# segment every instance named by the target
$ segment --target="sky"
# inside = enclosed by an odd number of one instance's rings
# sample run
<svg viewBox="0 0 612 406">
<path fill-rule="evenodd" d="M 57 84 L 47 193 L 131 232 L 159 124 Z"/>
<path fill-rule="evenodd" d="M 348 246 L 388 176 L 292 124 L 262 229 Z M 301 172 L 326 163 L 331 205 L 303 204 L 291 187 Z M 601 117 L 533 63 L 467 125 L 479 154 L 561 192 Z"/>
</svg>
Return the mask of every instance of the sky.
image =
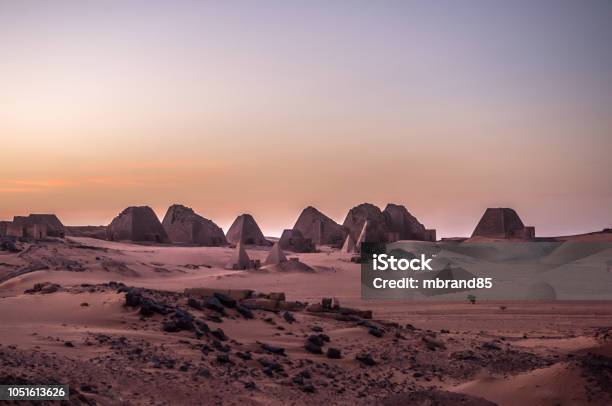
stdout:
<svg viewBox="0 0 612 406">
<path fill-rule="evenodd" d="M 183 203 L 226 229 L 240 212 L 252 213 L 266 235 L 274 236 L 293 225 L 303 207 L 311 204 L 341 223 L 350 208 L 365 201 L 384 207 L 389 202 L 401 204 L 441 237 L 470 235 L 486 207 L 512 207 L 541 236 L 580 233 L 612 226 L 612 2 L 606 0 L 572 1 L 408 1 L 144 1 L 0 1 L 0 220 L 30 212 L 54 212 L 68 225 L 108 224 L 125 206 L 150 205 L 162 219 L 169 204 Z"/>
</svg>

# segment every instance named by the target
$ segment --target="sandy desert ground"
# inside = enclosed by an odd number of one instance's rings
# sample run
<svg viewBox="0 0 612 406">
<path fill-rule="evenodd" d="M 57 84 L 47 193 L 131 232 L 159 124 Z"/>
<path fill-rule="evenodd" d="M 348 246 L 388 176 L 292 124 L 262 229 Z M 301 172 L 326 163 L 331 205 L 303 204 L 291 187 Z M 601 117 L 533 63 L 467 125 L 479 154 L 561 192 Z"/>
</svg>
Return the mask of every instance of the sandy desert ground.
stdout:
<svg viewBox="0 0 612 406">
<path fill-rule="evenodd" d="M 0 383 L 67 383 L 72 387 L 70 404 L 137 405 L 217 404 L 266 405 L 286 404 L 481 405 L 609 405 L 612 401 L 612 302 L 515 302 L 458 303 L 363 301 L 360 295 L 359 265 L 350 261 L 350 256 L 327 248 L 317 253 L 291 255 L 314 268 L 314 272 L 234 271 L 223 269 L 233 252 L 232 248 L 151 246 L 73 237 L 24 245 L 22 253 L 0 253 Z M 271 292 L 284 292 L 286 300 L 279 311 L 249 310 L 231 300 L 242 288 L 261 293 L 260 303 L 274 303 L 262 297 Z M 307 311 L 294 302 L 320 303 L 323 297 L 336 298 L 342 307 L 373 311 L 371 320 L 358 313 Z M 226 293 L 221 302 L 183 293 L 186 288 L 209 287 Z M 248 248 L 249 257 L 263 260 L 270 248 Z"/>
</svg>

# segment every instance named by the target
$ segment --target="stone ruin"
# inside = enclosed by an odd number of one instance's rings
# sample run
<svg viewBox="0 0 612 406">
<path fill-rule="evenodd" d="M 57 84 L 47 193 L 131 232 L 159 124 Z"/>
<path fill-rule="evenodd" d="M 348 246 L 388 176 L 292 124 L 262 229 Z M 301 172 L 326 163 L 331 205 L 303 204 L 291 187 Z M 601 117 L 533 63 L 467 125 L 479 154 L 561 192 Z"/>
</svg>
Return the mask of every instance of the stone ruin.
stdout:
<svg viewBox="0 0 612 406">
<path fill-rule="evenodd" d="M 225 267 L 226 269 L 237 270 L 242 270 L 255 269 L 260 267 L 260 260 L 251 260 L 248 255 L 244 247 L 243 243 L 239 241 L 236 246 L 229 263 Z"/>
<path fill-rule="evenodd" d="M 345 219 L 343 225 L 349 232 L 351 236 L 357 245 L 361 242 L 392 242 L 400 240 L 411 240 L 432 241 L 436 241 L 436 234 L 435 230 L 427 230 L 415 217 L 410 214 L 404 206 L 393 204 L 388 204 L 383 212 L 375 205 L 368 203 L 363 203 L 351 209 Z M 361 235 L 364 230 L 364 224 L 367 222 L 366 232 L 364 236 L 365 240 L 359 241 Z"/>
<path fill-rule="evenodd" d="M 226 235 L 228 241 L 233 244 L 237 244 L 240 242 L 247 245 L 251 245 L 268 246 L 272 245 L 264 236 L 254 219 L 250 214 L 243 214 L 238 216 L 229 229 Z"/>
<path fill-rule="evenodd" d="M 162 225 L 166 232 L 172 243 L 176 243 L 189 244 L 203 246 L 218 246 L 227 245 L 227 240 L 221 228 L 217 226 L 214 222 L 195 213 L 192 209 L 178 204 L 170 206 L 163 220 Z"/>
<path fill-rule="evenodd" d="M 500 239 L 513 239 L 530 240 L 535 238 L 535 228 L 530 226 L 525 226 L 516 212 L 516 211 L 510 208 L 487 208 L 474 231 L 471 237 L 482 237 Z"/>
<path fill-rule="evenodd" d="M 155 213 L 150 207 L 146 206 L 134 207 L 125 208 L 118 216 L 113 219 L 111 223 L 107 228 L 107 240 L 116 241 L 152 242 L 159 243 L 171 243 L 167 234 Z"/>
<path fill-rule="evenodd" d="M 345 241 L 342 246 L 341 251 L 341 252 L 346 253 L 352 254 L 357 253 L 357 249 L 355 241 L 352 237 L 350 233 L 346 237 Z"/>
<path fill-rule="evenodd" d="M 287 261 L 287 258 L 283 252 L 279 244 L 279 242 L 276 242 L 273 246 L 269 254 L 264 262 L 264 265 L 277 265 L 279 264 Z"/>
<path fill-rule="evenodd" d="M 299 230 L 293 229 L 285 229 L 282 234 L 280 238 L 278 243 L 282 249 L 295 252 L 302 253 L 315 252 L 315 246 L 310 238 L 305 238 Z"/>
<path fill-rule="evenodd" d="M 0 222 L 0 237 L 25 238 L 35 239 L 39 240 L 48 237 L 64 238 L 66 233 L 65 227 L 55 214 L 31 214 L 27 216 L 15 216 L 13 221 L 4 221 Z"/>
<path fill-rule="evenodd" d="M 404 206 L 390 203 L 384 209 L 383 214 L 390 232 L 396 233 L 397 240 L 405 240 L 436 241 L 436 230 L 428 229 L 422 224 L 412 215 L 408 211 Z"/>
<path fill-rule="evenodd" d="M 327 216 L 311 206 L 307 206 L 302 212 L 294 225 L 293 230 L 299 230 L 304 238 L 310 238 L 314 244 L 335 246 L 340 247 L 344 240 L 347 232 L 343 227 Z"/>
</svg>

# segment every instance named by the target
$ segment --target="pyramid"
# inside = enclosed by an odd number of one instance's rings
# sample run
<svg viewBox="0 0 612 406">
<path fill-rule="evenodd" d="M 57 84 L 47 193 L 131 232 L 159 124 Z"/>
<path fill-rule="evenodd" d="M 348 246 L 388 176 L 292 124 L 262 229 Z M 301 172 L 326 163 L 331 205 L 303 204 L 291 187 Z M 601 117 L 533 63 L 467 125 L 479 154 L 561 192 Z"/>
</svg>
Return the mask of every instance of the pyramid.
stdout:
<svg viewBox="0 0 612 406">
<path fill-rule="evenodd" d="M 279 242 L 276 242 L 273 246 L 271 250 L 264 263 L 264 265 L 273 265 L 288 261 L 280 246 Z"/>
<path fill-rule="evenodd" d="M 302 234 L 304 238 L 308 238 L 312 240 L 314 244 L 325 245 L 340 246 L 347 233 L 343 227 L 327 216 L 311 206 L 307 206 L 302 212 L 298 218 L 293 228 L 295 230 L 299 230 Z"/>
<path fill-rule="evenodd" d="M 268 246 L 272 245 L 264 236 L 254 219 L 250 214 L 243 214 L 238 216 L 229 229 L 226 235 L 227 240 L 231 243 L 236 244 L 240 242 L 249 245 L 253 245 Z"/>
<path fill-rule="evenodd" d="M 281 248 L 290 251 L 303 253 L 308 252 L 315 252 L 315 246 L 310 238 L 304 238 L 302 234 L 299 230 L 295 229 L 285 229 L 282 234 L 278 242 Z"/>
<path fill-rule="evenodd" d="M 388 238 L 389 230 L 384 216 L 380 209 L 376 206 L 368 203 L 364 203 L 352 208 L 347 215 L 344 221 L 343 225 L 349 232 L 357 243 L 361 232 L 362 232 L 365 221 L 368 221 L 369 225 L 368 224 L 367 242 L 387 242 Z"/>
<path fill-rule="evenodd" d="M 227 240 L 221 228 L 211 221 L 195 213 L 192 209 L 178 204 L 170 206 L 163 220 L 162 224 L 170 239 L 174 243 L 190 244 L 204 246 L 218 246 L 227 244 Z"/>
<path fill-rule="evenodd" d="M 111 223 L 107 228 L 107 238 L 112 241 L 124 241 L 147 242 L 170 243 L 168 236 L 162 225 L 153 210 L 147 206 L 129 207 L 122 211 Z"/>
<path fill-rule="evenodd" d="M 64 226 L 55 214 L 31 214 L 27 217 L 19 216 L 14 217 L 13 223 L 26 228 L 38 225 L 46 228 L 46 235 L 53 237 L 64 238 L 66 231 Z"/>
<path fill-rule="evenodd" d="M 428 230 L 402 205 L 388 203 L 383 212 L 387 226 L 390 232 L 396 233 L 399 240 L 410 240 L 435 241 L 435 230 Z"/>
<path fill-rule="evenodd" d="M 357 253 L 357 250 L 355 242 L 350 234 L 347 234 L 347 236 L 343 245 L 341 249 L 341 252 L 346 253 Z"/>
<path fill-rule="evenodd" d="M 232 256 L 231 260 L 226 267 L 226 269 L 241 270 L 251 269 L 251 261 L 242 243 L 238 242 Z"/>
<path fill-rule="evenodd" d="M 357 252 L 360 252 L 361 246 L 362 243 L 366 242 L 370 242 L 372 241 L 368 240 L 369 236 L 369 229 L 370 223 L 367 219 L 363 224 L 363 226 L 358 238 L 356 242 L 355 243 L 355 248 Z"/>
<path fill-rule="evenodd" d="M 471 237 L 482 237 L 502 239 L 516 238 L 521 239 L 533 239 L 535 236 L 535 231 L 533 227 L 526 227 L 521 220 L 516 211 L 510 208 L 487 208 L 474 231 Z"/>
</svg>

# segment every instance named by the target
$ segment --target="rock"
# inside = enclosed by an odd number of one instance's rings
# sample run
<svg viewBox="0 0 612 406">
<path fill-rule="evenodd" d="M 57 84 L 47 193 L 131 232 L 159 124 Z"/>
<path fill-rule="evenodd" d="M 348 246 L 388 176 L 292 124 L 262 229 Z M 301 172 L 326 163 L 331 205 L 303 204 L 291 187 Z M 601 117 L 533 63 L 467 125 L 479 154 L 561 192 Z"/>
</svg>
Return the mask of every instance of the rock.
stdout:
<svg viewBox="0 0 612 406">
<path fill-rule="evenodd" d="M 208 377 L 212 376 L 211 375 L 211 373 L 209 369 L 207 368 L 199 368 L 197 372 L 196 373 L 197 376 Z"/>
<path fill-rule="evenodd" d="M 230 360 L 229 354 L 224 353 L 222 354 L 218 354 L 216 358 L 217 362 L 221 364 L 225 364 L 232 363 L 231 358 Z"/>
<path fill-rule="evenodd" d="M 296 321 L 296 320 L 292 313 L 285 311 L 283 314 L 283 318 L 290 324 L 291 324 Z"/>
<path fill-rule="evenodd" d="M 218 298 L 214 297 L 209 297 L 211 298 L 206 299 L 204 303 L 205 307 L 207 308 L 215 311 L 222 314 L 225 314 L 225 309 Z"/>
<path fill-rule="evenodd" d="M 189 298 L 187 302 L 188 306 L 193 308 L 197 310 L 203 310 L 203 307 L 201 302 L 193 298 Z"/>
<path fill-rule="evenodd" d="M 233 298 L 225 294 L 219 292 L 215 292 L 213 297 L 217 298 L 222 305 L 229 308 L 235 308 L 237 304 L 237 301 Z"/>
<path fill-rule="evenodd" d="M 317 325 L 313 325 L 312 327 L 311 325 L 311 330 L 314 332 L 323 332 L 323 328 Z"/>
<path fill-rule="evenodd" d="M 134 307 L 140 306 L 142 298 L 142 294 L 138 291 L 134 289 L 129 289 L 125 295 L 125 306 Z"/>
<path fill-rule="evenodd" d="M 323 352 L 321 346 L 318 345 L 310 341 L 306 341 L 304 348 L 307 351 L 314 354 L 322 354 Z"/>
<path fill-rule="evenodd" d="M 0 250 L 5 251 L 7 251 L 11 253 L 17 253 L 21 251 L 12 240 L 3 240 L 0 244 Z"/>
<path fill-rule="evenodd" d="M 213 340 L 212 342 L 212 346 L 215 350 L 226 353 L 230 352 L 231 348 L 229 346 L 223 345 L 220 341 L 216 340 Z"/>
<path fill-rule="evenodd" d="M 251 360 L 252 358 L 252 356 L 250 352 L 236 352 L 236 356 L 244 360 Z"/>
<path fill-rule="evenodd" d="M 60 285 L 48 282 L 43 282 L 41 283 L 37 283 L 30 289 L 24 291 L 25 294 L 31 294 L 35 293 L 48 294 L 53 293 L 58 291 L 61 287 Z"/>
<path fill-rule="evenodd" d="M 172 312 L 171 308 L 163 304 L 158 303 L 150 299 L 146 298 L 141 298 L 141 302 L 140 306 L 141 306 L 139 313 L 143 316 L 151 316 L 157 313 L 157 314 L 166 315 Z"/>
<path fill-rule="evenodd" d="M 307 341 L 312 343 L 313 344 L 320 347 L 324 345 L 326 341 L 330 341 L 329 340 L 329 337 L 323 334 L 319 334 L 317 335 L 310 335 L 307 339 Z"/>
<path fill-rule="evenodd" d="M 254 315 L 252 311 L 247 307 L 241 304 L 236 305 L 236 309 L 244 318 L 249 319 L 253 319 L 254 317 Z"/>
<path fill-rule="evenodd" d="M 301 390 L 307 393 L 313 393 L 315 392 L 315 388 L 312 384 L 309 384 L 302 386 Z"/>
<path fill-rule="evenodd" d="M 281 347 L 274 346 L 263 343 L 261 343 L 261 348 L 266 351 L 273 354 L 280 355 L 285 355 L 285 349 Z"/>
<path fill-rule="evenodd" d="M 376 361 L 372 358 L 371 354 L 367 353 L 360 353 L 355 357 L 358 361 L 367 366 L 372 366 L 376 365 Z"/>
<path fill-rule="evenodd" d="M 494 350 L 498 351 L 502 349 L 494 342 L 486 342 L 482 344 L 482 348 L 488 350 Z"/>
<path fill-rule="evenodd" d="M 217 338 L 222 341 L 227 341 L 228 339 L 228 337 L 227 337 L 222 329 L 218 328 L 218 329 L 211 331 L 211 334 Z"/>
<path fill-rule="evenodd" d="M 422 338 L 422 339 L 426 344 L 429 349 L 434 350 L 439 348 L 440 349 L 445 349 L 446 347 L 445 343 L 441 340 L 437 339 L 434 337 L 427 335 Z"/>
<path fill-rule="evenodd" d="M 379 338 L 383 337 L 385 332 L 382 330 L 376 327 L 371 327 L 367 330 L 369 334 Z"/>
<path fill-rule="evenodd" d="M 342 358 L 340 349 L 329 347 L 326 354 L 328 358 L 333 359 L 338 359 Z"/>
<path fill-rule="evenodd" d="M 276 301 L 285 301 L 286 299 L 285 293 L 283 292 L 272 292 L 267 295 L 267 299 L 273 300 Z"/>
<path fill-rule="evenodd" d="M 257 360 L 263 367 L 270 370 L 270 371 L 279 372 L 283 371 L 283 368 L 281 364 L 271 360 L 265 358 L 261 358 Z"/>
</svg>

